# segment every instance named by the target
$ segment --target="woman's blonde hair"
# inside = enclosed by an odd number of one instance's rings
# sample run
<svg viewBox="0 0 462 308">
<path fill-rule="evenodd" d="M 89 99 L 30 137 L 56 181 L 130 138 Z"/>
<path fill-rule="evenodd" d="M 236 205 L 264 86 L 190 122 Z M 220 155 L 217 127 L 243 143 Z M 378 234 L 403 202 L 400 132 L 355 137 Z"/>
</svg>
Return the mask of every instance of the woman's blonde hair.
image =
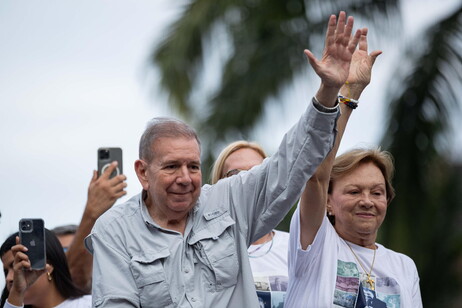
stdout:
<svg viewBox="0 0 462 308">
<path fill-rule="evenodd" d="M 389 204 L 395 196 L 395 192 L 392 185 L 392 181 L 394 170 L 393 158 L 390 152 L 380 150 L 380 148 L 374 148 L 372 149 L 357 149 L 351 150 L 339 156 L 335 160 L 331 173 L 328 192 L 331 193 L 336 180 L 337 179 L 347 174 L 362 164 L 371 162 L 381 170 L 385 180 L 387 200 L 387 204 Z"/>
<path fill-rule="evenodd" d="M 211 175 L 211 183 L 214 184 L 219 180 L 225 177 L 224 163 L 229 156 L 236 151 L 244 148 L 248 148 L 253 150 L 259 154 L 264 158 L 268 157 L 265 152 L 261 146 L 256 143 L 240 140 L 232 143 L 227 146 L 223 149 L 214 163 Z"/>
</svg>

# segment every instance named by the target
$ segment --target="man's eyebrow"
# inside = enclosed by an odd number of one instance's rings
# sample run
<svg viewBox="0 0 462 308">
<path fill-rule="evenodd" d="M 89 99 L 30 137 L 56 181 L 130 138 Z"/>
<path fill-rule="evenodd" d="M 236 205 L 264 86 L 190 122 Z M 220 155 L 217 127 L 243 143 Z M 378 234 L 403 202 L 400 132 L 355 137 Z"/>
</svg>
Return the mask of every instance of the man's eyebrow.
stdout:
<svg viewBox="0 0 462 308">
<path fill-rule="evenodd" d="M 162 161 L 161 164 L 165 164 L 178 163 L 178 160 L 165 160 L 167 161 Z"/>
<path fill-rule="evenodd" d="M 376 182 L 378 183 L 373 183 L 369 185 L 369 184 L 366 185 L 349 183 L 345 185 L 345 188 L 352 187 L 363 187 L 365 186 L 376 187 L 380 186 L 385 187 L 386 185 L 385 183 L 381 182 Z"/>
<path fill-rule="evenodd" d="M 172 164 L 182 163 L 186 160 L 179 159 L 177 160 L 169 160 L 163 161 L 162 160 L 161 165 Z M 187 160 L 185 161 L 189 164 L 193 163 L 196 164 L 201 164 L 201 161 L 199 160 L 190 160 L 192 161 Z"/>
</svg>

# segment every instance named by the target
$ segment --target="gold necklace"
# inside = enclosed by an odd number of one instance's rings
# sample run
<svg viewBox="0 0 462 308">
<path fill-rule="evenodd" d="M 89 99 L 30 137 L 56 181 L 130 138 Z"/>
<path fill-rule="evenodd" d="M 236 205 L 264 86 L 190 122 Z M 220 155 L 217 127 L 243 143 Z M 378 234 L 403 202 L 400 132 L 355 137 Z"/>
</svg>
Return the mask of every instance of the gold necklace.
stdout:
<svg viewBox="0 0 462 308">
<path fill-rule="evenodd" d="M 355 253 L 350 245 L 345 241 L 345 242 L 350 249 L 356 259 L 363 270 L 367 277 L 366 282 L 367 283 L 369 284 L 371 290 L 375 290 L 374 286 L 374 282 L 371 278 L 371 274 L 373 269 L 374 264 L 376 255 L 376 248 L 374 249 L 374 253 L 372 262 L 371 267 L 369 273 L 368 273 L 358 257 Z"/>
</svg>

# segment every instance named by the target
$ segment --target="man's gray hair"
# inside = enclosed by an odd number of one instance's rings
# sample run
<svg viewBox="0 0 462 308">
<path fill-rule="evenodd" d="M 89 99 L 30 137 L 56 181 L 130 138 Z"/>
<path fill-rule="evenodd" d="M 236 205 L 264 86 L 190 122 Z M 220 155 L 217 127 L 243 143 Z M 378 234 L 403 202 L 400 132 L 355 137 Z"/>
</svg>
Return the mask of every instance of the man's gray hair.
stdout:
<svg viewBox="0 0 462 308">
<path fill-rule="evenodd" d="M 140 140 L 139 147 L 139 158 L 149 163 L 153 157 L 152 145 L 157 139 L 162 138 L 180 138 L 195 139 L 199 146 L 200 151 L 200 141 L 195 130 L 191 127 L 185 123 L 179 120 L 173 118 L 163 117 L 157 117 L 149 121 L 145 130 Z"/>
</svg>

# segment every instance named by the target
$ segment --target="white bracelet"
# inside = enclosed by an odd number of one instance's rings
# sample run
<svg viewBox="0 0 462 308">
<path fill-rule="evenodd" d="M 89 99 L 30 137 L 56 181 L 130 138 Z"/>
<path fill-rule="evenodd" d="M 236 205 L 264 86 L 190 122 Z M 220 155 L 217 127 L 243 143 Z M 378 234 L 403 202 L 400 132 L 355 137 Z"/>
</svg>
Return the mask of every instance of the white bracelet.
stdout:
<svg viewBox="0 0 462 308">
<path fill-rule="evenodd" d="M 316 109 L 318 109 L 318 111 L 329 113 L 333 113 L 337 111 L 338 109 L 338 100 L 336 101 L 336 105 L 333 107 L 327 107 L 321 104 L 316 97 L 317 96 L 313 96 L 312 102 Z"/>
</svg>

